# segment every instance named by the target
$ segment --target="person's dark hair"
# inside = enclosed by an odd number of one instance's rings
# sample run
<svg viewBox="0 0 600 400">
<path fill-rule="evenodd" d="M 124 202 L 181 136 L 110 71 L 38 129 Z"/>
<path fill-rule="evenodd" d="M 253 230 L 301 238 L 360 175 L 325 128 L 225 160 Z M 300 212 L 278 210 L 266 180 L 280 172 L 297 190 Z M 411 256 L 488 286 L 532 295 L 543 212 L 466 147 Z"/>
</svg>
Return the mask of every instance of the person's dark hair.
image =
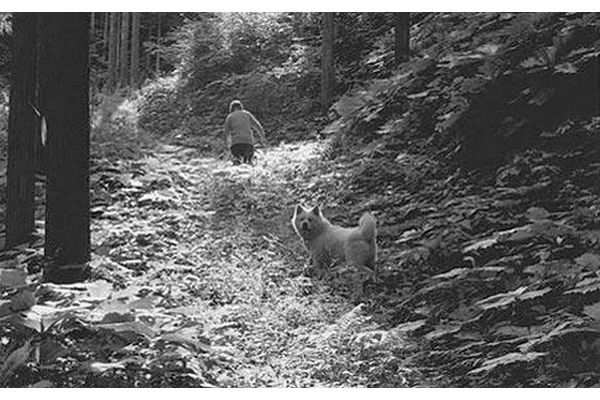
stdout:
<svg viewBox="0 0 600 400">
<path fill-rule="evenodd" d="M 234 100 L 230 103 L 229 107 L 229 111 L 230 113 L 237 110 L 243 110 L 243 106 L 240 100 Z"/>
</svg>

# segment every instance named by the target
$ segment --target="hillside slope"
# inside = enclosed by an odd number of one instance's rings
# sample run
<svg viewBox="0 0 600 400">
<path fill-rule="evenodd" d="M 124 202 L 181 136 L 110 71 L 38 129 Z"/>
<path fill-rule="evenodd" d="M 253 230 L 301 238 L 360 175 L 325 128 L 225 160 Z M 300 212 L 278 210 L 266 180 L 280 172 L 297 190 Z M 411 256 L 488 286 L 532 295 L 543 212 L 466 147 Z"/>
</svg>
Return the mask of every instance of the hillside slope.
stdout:
<svg viewBox="0 0 600 400">
<path fill-rule="evenodd" d="M 411 359 L 451 386 L 592 386 L 600 384 L 600 118 L 598 98 L 599 27 L 597 14 L 437 14 L 428 16 L 412 29 L 417 54 L 391 77 L 372 82 L 342 97 L 333 108 L 342 116 L 326 129 L 335 135 L 329 147 L 329 155 L 344 162 L 344 168 L 333 172 L 344 183 L 335 191 L 328 187 L 312 197 L 343 205 L 344 213 L 366 209 L 375 210 L 380 222 L 381 266 L 379 279 L 370 286 L 373 309 L 392 330 L 407 332 L 421 346 Z"/>
</svg>

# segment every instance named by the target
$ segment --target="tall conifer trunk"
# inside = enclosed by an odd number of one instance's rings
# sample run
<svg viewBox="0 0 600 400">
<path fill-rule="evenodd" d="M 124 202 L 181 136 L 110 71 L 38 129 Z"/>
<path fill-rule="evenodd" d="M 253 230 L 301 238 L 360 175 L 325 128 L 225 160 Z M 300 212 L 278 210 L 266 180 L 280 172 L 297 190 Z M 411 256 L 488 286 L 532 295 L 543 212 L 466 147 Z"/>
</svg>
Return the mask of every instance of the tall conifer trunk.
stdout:
<svg viewBox="0 0 600 400">
<path fill-rule="evenodd" d="M 34 108 L 37 103 L 36 88 L 36 49 L 37 13 L 14 13 L 13 18 L 13 39 L 10 87 L 10 108 L 8 132 L 7 198 L 6 241 L 7 246 L 15 245 L 25 241 L 34 230 L 35 196 L 35 178 L 34 142 L 36 137 L 37 117 Z"/>
<path fill-rule="evenodd" d="M 117 76 L 117 68 L 118 46 L 118 13 L 114 12 L 110 12 L 109 44 L 108 58 L 109 64 L 107 82 L 106 84 L 107 92 L 110 93 L 114 92 L 116 88 Z"/>
<path fill-rule="evenodd" d="M 321 52 L 322 73 L 321 76 L 321 103 L 323 108 L 327 109 L 331 104 L 334 94 L 335 83 L 334 64 L 334 53 L 333 55 L 335 25 L 334 18 L 334 13 L 322 13 L 322 34 L 323 40 Z"/>
<path fill-rule="evenodd" d="M 140 33 L 140 13 L 132 13 L 132 24 L 131 47 L 131 59 L 130 80 L 130 84 L 133 88 L 137 88 L 139 83 L 139 63 L 140 41 L 139 37 Z"/>
<path fill-rule="evenodd" d="M 396 64 L 403 62 L 408 61 L 410 49 L 409 43 L 410 37 L 410 13 L 394 13 L 394 22 L 395 44 L 395 60 Z"/>
<path fill-rule="evenodd" d="M 129 59 L 130 55 L 129 48 L 129 21 L 130 13 L 124 12 L 122 15 L 120 51 L 120 83 L 121 87 L 126 87 L 129 83 Z"/>
<path fill-rule="evenodd" d="M 90 142 L 89 107 L 89 14 L 85 13 L 41 13 L 40 95 L 42 114 L 46 117 L 48 134 L 47 145 L 47 175 L 45 256 L 50 262 L 44 267 L 44 279 L 53 282 L 71 282 L 85 279 L 86 270 L 83 266 L 90 258 L 90 228 L 89 158 Z"/>
</svg>

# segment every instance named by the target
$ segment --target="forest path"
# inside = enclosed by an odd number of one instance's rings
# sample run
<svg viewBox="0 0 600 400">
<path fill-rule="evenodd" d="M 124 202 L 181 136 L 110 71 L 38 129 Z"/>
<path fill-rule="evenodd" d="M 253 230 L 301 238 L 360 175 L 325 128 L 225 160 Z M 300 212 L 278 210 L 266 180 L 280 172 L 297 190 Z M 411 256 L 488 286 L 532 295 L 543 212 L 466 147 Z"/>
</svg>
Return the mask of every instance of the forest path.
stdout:
<svg viewBox="0 0 600 400">
<path fill-rule="evenodd" d="M 363 311 L 365 305 L 353 303 L 343 291 L 301 275 L 306 253 L 290 225 L 293 208 L 323 174 L 319 153 L 322 146 L 314 141 L 265 149 L 260 153 L 255 166 L 234 166 L 229 162 L 203 156 L 193 149 L 161 144 L 154 152 L 135 161 L 125 162 L 93 175 L 92 186 L 94 190 L 92 234 L 95 279 L 105 279 L 134 291 L 150 292 L 159 295 L 162 313 L 181 316 L 176 324 L 178 334 L 210 344 L 212 350 L 207 354 L 191 353 L 187 355 L 193 365 L 200 363 L 209 381 L 218 386 L 289 386 L 296 387 L 329 386 L 363 386 L 387 380 L 391 386 L 407 386 L 414 376 L 413 371 L 398 365 L 387 365 L 384 356 L 377 349 L 369 348 L 370 337 L 384 335 Z M 155 328 L 162 331 L 173 330 L 173 323 L 158 328 L 158 322 Z M 122 171 L 117 176 L 110 171 Z"/>
</svg>

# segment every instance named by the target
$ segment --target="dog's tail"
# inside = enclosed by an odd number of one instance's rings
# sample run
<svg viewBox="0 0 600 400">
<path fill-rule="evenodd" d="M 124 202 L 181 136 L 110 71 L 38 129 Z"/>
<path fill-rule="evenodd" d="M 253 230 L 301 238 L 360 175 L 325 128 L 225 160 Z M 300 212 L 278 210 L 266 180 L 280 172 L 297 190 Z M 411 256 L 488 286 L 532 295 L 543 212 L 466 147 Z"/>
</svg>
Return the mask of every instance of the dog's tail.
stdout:
<svg viewBox="0 0 600 400">
<path fill-rule="evenodd" d="M 361 236 L 365 239 L 369 241 L 374 240 L 376 236 L 376 220 L 372 213 L 366 211 L 362 216 L 359 221 L 359 228 Z"/>
</svg>

